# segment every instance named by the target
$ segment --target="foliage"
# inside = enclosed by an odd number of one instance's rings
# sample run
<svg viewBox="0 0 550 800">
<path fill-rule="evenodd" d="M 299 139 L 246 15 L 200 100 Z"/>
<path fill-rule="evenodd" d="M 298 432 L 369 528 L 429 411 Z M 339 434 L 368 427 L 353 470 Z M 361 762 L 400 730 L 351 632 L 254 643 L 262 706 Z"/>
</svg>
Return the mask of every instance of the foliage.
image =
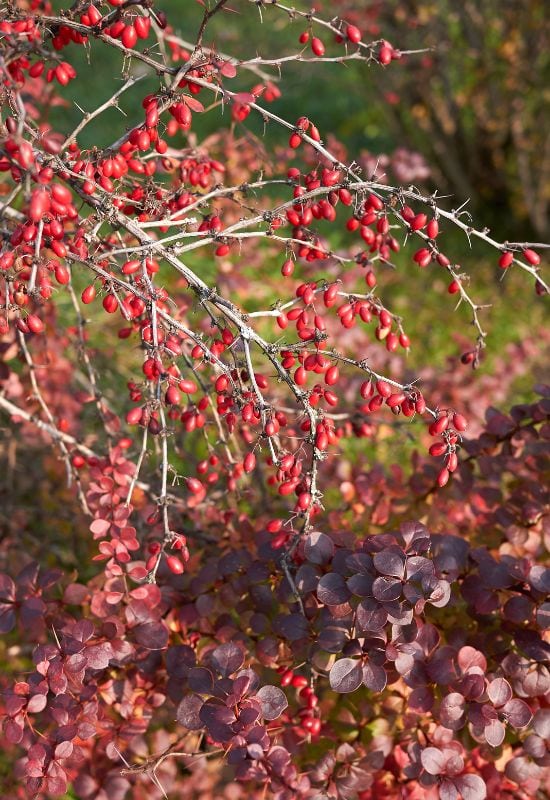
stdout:
<svg viewBox="0 0 550 800">
<path fill-rule="evenodd" d="M 243 36 L 236 59 L 213 42 L 233 12 L 225 0 L 195 8 L 187 21 L 190 42 L 152 1 L 79 2 L 62 10 L 34 0 L 7 4 L 0 25 L 3 112 L 0 140 L 2 215 L 0 265 L 0 409 L 6 414 L 6 470 L 0 606 L 1 659 L 11 663 L 0 700 L 2 743 L 7 756 L 4 797 L 61 796 L 106 800 L 143 797 L 406 798 L 482 800 L 496 795 L 525 800 L 549 791 L 549 696 L 547 479 L 550 393 L 544 385 L 505 413 L 496 409 L 537 368 L 548 337 L 528 331 L 517 344 L 498 347 L 491 376 L 474 373 L 484 357 L 486 308 L 475 298 L 476 278 L 452 256 L 453 229 L 492 253 L 496 271 L 514 287 L 534 286 L 533 311 L 546 291 L 538 243 L 499 241 L 464 213 L 407 183 L 430 171 L 420 158 L 403 151 L 390 162 L 399 186 L 376 176 L 370 158 L 350 159 L 343 144 L 303 114 L 292 123 L 273 110 L 284 91 L 286 65 L 320 72 L 325 62 L 406 75 L 420 56 L 380 38 L 367 43 L 355 14 L 333 20 L 277 2 L 237 4 L 247 27 L 260 18 L 284 35 L 284 51 L 258 57 Z M 447 330 L 459 348 L 450 368 L 431 362 L 416 374 L 404 358 L 414 344 L 427 353 L 412 301 L 396 311 L 394 285 L 409 288 L 424 280 L 467 309 L 475 339 Z M 78 94 L 80 80 L 101 84 L 102 102 L 70 126 L 64 113 L 70 87 Z M 98 71 L 103 51 L 120 57 L 121 75 Z"/>
</svg>

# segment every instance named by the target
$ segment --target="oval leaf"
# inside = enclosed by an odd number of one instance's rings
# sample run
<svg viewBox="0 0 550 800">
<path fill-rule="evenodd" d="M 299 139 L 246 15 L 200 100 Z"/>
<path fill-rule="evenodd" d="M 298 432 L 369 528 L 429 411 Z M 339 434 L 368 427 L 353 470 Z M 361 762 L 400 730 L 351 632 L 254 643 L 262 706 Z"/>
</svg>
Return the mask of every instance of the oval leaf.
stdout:
<svg viewBox="0 0 550 800">
<path fill-rule="evenodd" d="M 267 685 L 260 688 L 256 696 L 260 701 L 262 709 L 262 715 L 264 719 L 270 721 L 278 718 L 287 707 L 288 703 L 285 693 L 277 686 Z"/>
<path fill-rule="evenodd" d="M 319 601 L 327 605 L 337 606 L 344 603 L 350 598 L 351 594 L 343 577 L 337 573 L 332 572 L 325 575 L 320 579 L 317 589 L 317 596 Z"/>
<path fill-rule="evenodd" d="M 340 693 L 347 693 L 355 691 L 362 684 L 363 678 L 363 673 L 360 661 L 349 658 L 344 658 L 336 661 L 330 672 L 329 679 L 331 688 Z"/>
</svg>

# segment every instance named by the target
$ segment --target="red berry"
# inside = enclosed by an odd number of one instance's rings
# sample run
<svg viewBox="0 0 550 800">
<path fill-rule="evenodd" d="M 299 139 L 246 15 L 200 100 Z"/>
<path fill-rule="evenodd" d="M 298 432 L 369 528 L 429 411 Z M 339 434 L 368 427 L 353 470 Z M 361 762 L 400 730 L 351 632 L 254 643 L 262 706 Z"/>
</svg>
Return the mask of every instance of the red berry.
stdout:
<svg viewBox="0 0 550 800">
<path fill-rule="evenodd" d="M 31 314 L 27 316 L 26 321 L 28 327 L 31 332 L 35 334 L 41 334 L 44 330 L 44 324 L 40 318 L 35 315 Z"/>
<path fill-rule="evenodd" d="M 541 260 L 539 254 L 531 249 L 527 248 L 527 249 L 523 250 L 523 256 L 528 263 L 533 266 L 538 266 Z"/>
<path fill-rule="evenodd" d="M 460 291 L 460 285 L 458 281 L 454 280 L 449 284 L 448 289 L 448 293 L 453 294 L 454 294 Z"/>
<path fill-rule="evenodd" d="M 178 386 L 179 389 L 186 394 L 193 394 L 198 391 L 198 387 L 196 383 L 192 380 L 188 379 L 183 379 L 179 381 Z"/>
<path fill-rule="evenodd" d="M 388 398 L 392 394 L 393 390 L 390 384 L 385 381 L 381 380 L 377 380 L 376 385 L 376 389 L 379 395 L 384 398 Z"/>
<path fill-rule="evenodd" d="M 387 65 L 391 62 L 392 58 L 392 52 L 391 48 L 384 45 L 380 48 L 378 57 L 381 65 Z"/>
<path fill-rule="evenodd" d="M 129 410 L 126 414 L 126 422 L 130 425 L 138 424 L 141 420 L 143 415 L 143 411 L 141 407 L 136 407 Z"/>
<path fill-rule="evenodd" d="M 201 481 L 197 479 L 192 477 L 185 478 L 187 486 L 191 493 L 198 495 L 200 494 L 205 490 Z"/>
<path fill-rule="evenodd" d="M 498 263 L 501 268 L 504 269 L 508 268 L 512 264 L 514 256 L 512 252 L 506 250 L 500 257 Z"/>
<path fill-rule="evenodd" d="M 346 28 L 346 36 L 352 43 L 356 44 L 360 42 L 362 37 L 361 31 L 354 25 L 348 25 Z"/>
<path fill-rule="evenodd" d="M 142 39 L 146 39 L 148 37 L 151 23 L 148 17 L 137 16 L 135 19 L 133 24 L 137 34 L 138 38 Z"/>
<path fill-rule="evenodd" d="M 166 392 L 165 399 L 166 403 L 170 405 L 178 405 L 181 399 L 181 395 L 176 387 L 172 385 L 173 386 L 169 386 Z"/>
<path fill-rule="evenodd" d="M 129 275 L 134 274 L 140 270 L 141 266 L 141 262 L 138 260 L 131 260 L 126 262 L 125 262 L 122 268 L 122 273 L 125 275 Z"/>
<path fill-rule="evenodd" d="M 216 392 L 221 393 L 226 391 L 229 385 L 229 381 L 226 375 L 222 374 L 216 379 L 215 386 Z"/>
<path fill-rule="evenodd" d="M 294 270 L 294 263 L 291 259 L 287 259 L 284 263 L 281 269 L 281 273 L 284 277 L 288 277 L 292 275 Z"/>
<path fill-rule="evenodd" d="M 440 488 L 444 487 L 447 483 L 449 479 L 450 475 L 448 468 L 442 468 L 437 477 L 437 483 Z"/>
<path fill-rule="evenodd" d="M 290 685 L 292 681 L 293 677 L 293 673 L 292 670 L 287 670 L 282 674 L 280 683 L 282 687 L 285 687 Z"/>
<path fill-rule="evenodd" d="M 427 221 L 427 217 L 424 213 L 419 213 L 411 220 L 410 224 L 411 230 L 416 231 L 422 229 L 426 225 Z M 429 237 L 432 238 L 434 237 Z"/>
<path fill-rule="evenodd" d="M 171 555 L 166 558 L 166 563 L 168 567 L 172 573 L 178 575 L 184 573 L 184 566 L 178 557 Z"/>
<path fill-rule="evenodd" d="M 453 416 L 453 426 L 457 431 L 461 432 L 466 430 L 468 424 L 466 418 L 462 415 L 456 412 Z"/>
<path fill-rule="evenodd" d="M 430 239 L 435 239 L 439 232 L 439 225 L 436 219 L 431 219 L 427 225 L 426 232 Z"/>
<path fill-rule="evenodd" d="M 124 47 L 131 49 L 135 46 L 138 37 L 136 30 L 133 25 L 127 25 L 122 32 L 121 37 L 121 41 Z"/>
<path fill-rule="evenodd" d="M 310 492 L 302 492 L 298 498 L 298 504 L 297 502 L 298 508 L 302 511 L 306 511 L 309 507 L 311 503 L 312 498 Z"/>
<path fill-rule="evenodd" d="M 107 294 L 104 298 L 102 302 L 103 307 L 107 313 L 115 313 L 118 307 L 118 301 L 116 296 L 112 294 Z"/>
<path fill-rule="evenodd" d="M 318 37 L 314 37 L 311 42 L 311 47 L 312 51 L 316 56 L 321 57 L 325 54 L 325 47 L 322 41 Z"/>
<path fill-rule="evenodd" d="M 439 435 L 444 432 L 448 428 L 449 424 L 449 419 L 447 415 L 442 415 L 430 425 L 429 431 L 431 435 Z"/>
<path fill-rule="evenodd" d="M 37 189 L 32 193 L 29 209 L 29 218 L 34 222 L 39 222 L 42 218 L 50 209 L 51 201 L 49 192 L 45 189 Z"/>
</svg>

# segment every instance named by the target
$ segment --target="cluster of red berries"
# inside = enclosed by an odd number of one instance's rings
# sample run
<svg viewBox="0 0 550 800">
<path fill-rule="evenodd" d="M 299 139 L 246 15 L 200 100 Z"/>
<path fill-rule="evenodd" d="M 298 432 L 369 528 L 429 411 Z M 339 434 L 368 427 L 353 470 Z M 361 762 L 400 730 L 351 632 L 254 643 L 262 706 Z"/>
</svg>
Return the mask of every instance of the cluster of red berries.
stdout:
<svg viewBox="0 0 550 800">
<path fill-rule="evenodd" d="M 282 667 L 277 670 L 281 676 L 280 681 L 281 688 L 291 687 L 296 690 L 296 700 L 303 707 L 298 710 L 298 722 L 293 725 L 293 731 L 300 739 L 315 738 L 319 736 L 322 726 L 322 721 L 319 715 L 319 699 L 317 695 L 306 677 L 295 673 L 292 669 Z"/>
</svg>

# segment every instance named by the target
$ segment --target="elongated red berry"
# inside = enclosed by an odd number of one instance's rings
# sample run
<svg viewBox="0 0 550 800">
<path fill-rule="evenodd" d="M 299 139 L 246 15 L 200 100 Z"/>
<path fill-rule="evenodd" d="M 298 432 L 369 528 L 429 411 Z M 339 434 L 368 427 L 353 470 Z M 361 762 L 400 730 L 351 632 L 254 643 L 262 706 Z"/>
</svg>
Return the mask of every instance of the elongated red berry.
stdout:
<svg viewBox="0 0 550 800">
<path fill-rule="evenodd" d="M 96 293 L 95 286 L 90 285 L 86 287 L 82 293 L 82 302 L 86 304 L 90 303 L 95 299 Z"/>
<path fill-rule="evenodd" d="M 500 257 L 498 263 L 501 268 L 504 269 L 508 268 L 512 263 L 514 258 L 513 253 L 509 251 L 505 251 Z"/>
<path fill-rule="evenodd" d="M 362 36 L 360 29 L 353 25 L 348 25 L 346 28 L 346 35 L 349 41 L 355 44 L 360 43 Z"/>
<path fill-rule="evenodd" d="M 44 330 L 44 324 L 40 318 L 37 315 L 31 314 L 27 316 L 26 321 L 28 327 L 31 332 L 35 334 L 41 334 Z"/>
<path fill-rule="evenodd" d="M 466 430 L 468 424 L 466 418 L 462 415 L 456 412 L 453 416 L 453 426 L 457 431 L 461 432 Z"/>
<path fill-rule="evenodd" d="M 172 573 L 178 575 L 184 573 L 184 567 L 182 563 L 178 557 L 172 555 L 167 557 L 166 562 L 168 567 Z"/>
<path fill-rule="evenodd" d="M 202 493 L 204 489 L 202 482 L 196 478 L 192 477 L 185 478 L 188 489 L 194 494 L 197 495 Z"/>
<path fill-rule="evenodd" d="M 448 482 L 450 475 L 448 468 L 442 468 L 437 477 L 437 483 L 440 488 L 444 487 Z"/>
<path fill-rule="evenodd" d="M 529 248 L 523 250 L 523 256 L 528 263 L 533 266 L 538 266 L 541 260 L 539 254 L 533 250 Z"/>
<path fill-rule="evenodd" d="M 325 47 L 322 41 L 318 37 L 314 37 L 311 42 L 311 47 L 312 51 L 316 56 L 321 57 L 325 54 Z"/>
<path fill-rule="evenodd" d="M 125 47 L 130 49 L 134 47 L 137 41 L 138 36 L 136 30 L 133 25 L 127 25 L 122 32 L 121 37 L 121 42 Z"/>
</svg>

